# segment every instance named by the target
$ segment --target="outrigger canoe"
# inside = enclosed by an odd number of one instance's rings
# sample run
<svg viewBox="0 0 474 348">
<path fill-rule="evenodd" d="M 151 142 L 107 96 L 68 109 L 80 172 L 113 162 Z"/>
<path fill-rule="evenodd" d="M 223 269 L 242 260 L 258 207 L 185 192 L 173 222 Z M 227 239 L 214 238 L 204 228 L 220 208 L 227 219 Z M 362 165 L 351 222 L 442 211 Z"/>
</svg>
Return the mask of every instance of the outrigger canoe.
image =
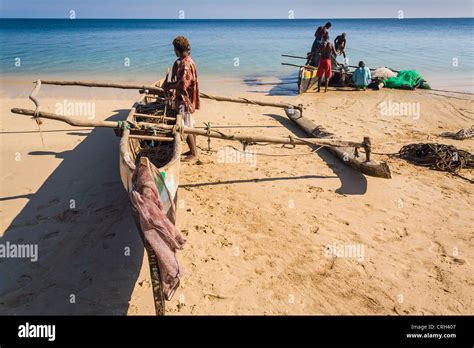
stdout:
<svg viewBox="0 0 474 348">
<path fill-rule="evenodd" d="M 179 286 L 181 273 L 175 252 L 183 247 L 185 240 L 176 228 L 176 207 L 183 131 L 181 117 L 171 106 L 172 98 L 161 88 L 162 80 L 156 82 L 154 86 L 128 85 L 121 85 L 113 83 L 101 83 L 78 81 L 45 81 L 37 80 L 35 88 L 29 98 L 37 105 L 35 110 L 12 108 L 11 113 L 33 116 L 39 127 L 42 118 L 60 121 L 79 127 L 102 127 L 113 128 L 117 135 L 121 137 L 119 163 L 121 180 L 129 195 L 134 217 L 148 256 L 156 314 L 163 315 L 165 311 L 165 300 L 170 300 Z M 130 110 L 126 120 L 117 121 L 99 120 L 86 120 L 76 117 L 61 115 L 39 111 L 40 105 L 37 96 L 42 84 L 74 86 L 134 89 L 140 90 L 142 95 Z"/>
<path fill-rule="evenodd" d="M 147 215 L 149 209 L 145 208 L 145 212 L 139 210 L 133 199 L 133 192 L 140 190 L 140 186 L 147 185 L 146 180 L 154 185 L 159 196 L 159 206 L 170 223 L 176 225 L 176 211 L 177 193 L 179 181 L 180 157 L 182 148 L 181 135 L 175 131 L 171 138 L 154 133 L 153 140 L 146 140 L 146 135 L 138 137 L 131 135 L 129 127 L 121 130 L 120 151 L 120 173 L 123 185 L 130 195 L 133 214 L 148 256 L 156 311 L 156 315 L 163 315 L 165 311 L 165 300 L 170 300 L 179 285 L 179 275 L 163 275 L 160 270 L 159 262 L 169 262 L 169 260 L 159 260 L 171 255 L 161 255 L 156 250 L 159 244 L 154 233 L 147 233 L 147 227 L 143 226 L 144 220 L 143 214 Z M 181 115 L 175 113 L 170 107 L 166 99 L 158 95 L 144 94 L 132 107 L 127 118 L 128 124 L 135 124 L 139 122 L 145 122 L 151 124 L 173 126 L 180 123 Z M 165 277 L 172 278 L 171 285 L 163 283 Z M 158 81 L 155 85 L 159 87 L 162 81 Z M 150 202 L 151 206 L 157 202 Z"/>
</svg>

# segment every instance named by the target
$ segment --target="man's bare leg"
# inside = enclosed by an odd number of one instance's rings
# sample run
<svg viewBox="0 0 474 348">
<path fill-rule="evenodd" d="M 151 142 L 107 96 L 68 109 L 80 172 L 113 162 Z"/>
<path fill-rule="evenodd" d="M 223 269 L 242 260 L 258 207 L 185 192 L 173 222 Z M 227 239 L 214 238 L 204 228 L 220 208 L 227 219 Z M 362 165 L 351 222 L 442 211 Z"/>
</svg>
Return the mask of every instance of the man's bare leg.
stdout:
<svg viewBox="0 0 474 348">
<path fill-rule="evenodd" d="M 185 157 L 184 161 L 189 161 L 195 159 L 197 159 L 198 155 L 197 154 L 196 140 L 196 136 L 191 134 L 186 137 L 186 141 L 190 149 L 189 153 L 191 153 Z"/>
</svg>

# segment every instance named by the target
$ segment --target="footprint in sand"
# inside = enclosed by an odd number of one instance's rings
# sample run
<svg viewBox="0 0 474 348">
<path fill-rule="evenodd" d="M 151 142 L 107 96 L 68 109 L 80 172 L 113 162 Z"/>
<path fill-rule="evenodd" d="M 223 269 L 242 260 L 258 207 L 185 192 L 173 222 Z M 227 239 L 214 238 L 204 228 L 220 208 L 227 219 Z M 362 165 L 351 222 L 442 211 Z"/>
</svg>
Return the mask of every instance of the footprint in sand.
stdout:
<svg viewBox="0 0 474 348">
<path fill-rule="evenodd" d="M 31 276 L 27 274 L 22 274 L 17 280 L 17 282 L 21 287 L 26 285 L 32 281 L 32 277 Z"/>
<path fill-rule="evenodd" d="M 43 236 L 42 239 L 45 240 L 57 235 L 58 233 L 59 235 L 59 231 L 55 231 L 50 233 L 49 233 Z"/>
<path fill-rule="evenodd" d="M 450 259 L 455 263 L 459 265 L 463 265 L 467 262 L 465 260 L 450 256 Z"/>
<path fill-rule="evenodd" d="M 74 210 L 70 210 L 68 209 L 59 214 L 55 216 L 55 219 L 61 222 L 73 222 L 79 217 L 81 213 L 78 211 Z"/>
<path fill-rule="evenodd" d="M 60 202 L 60 200 L 56 198 L 53 199 L 48 202 L 48 204 L 42 204 L 37 207 L 36 210 L 38 210 L 38 211 Z"/>
<path fill-rule="evenodd" d="M 35 297 L 36 293 L 16 293 L 12 295 L 9 295 L 5 302 L 0 302 L 0 304 L 6 305 L 10 307 L 14 308 L 18 306 L 23 305 L 28 302 L 29 302 Z"/>
</svg>

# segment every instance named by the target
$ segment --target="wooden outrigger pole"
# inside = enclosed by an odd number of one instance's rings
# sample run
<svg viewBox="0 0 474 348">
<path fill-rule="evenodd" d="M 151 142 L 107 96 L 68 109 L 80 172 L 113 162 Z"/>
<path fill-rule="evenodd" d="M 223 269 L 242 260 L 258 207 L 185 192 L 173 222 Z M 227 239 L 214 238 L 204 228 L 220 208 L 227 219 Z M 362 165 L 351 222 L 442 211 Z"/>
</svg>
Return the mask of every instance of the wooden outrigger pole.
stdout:
<svg viewBox="0 0 474 348">
<path fill-rule="evenodd" d="M 364 174 L 371 176 L 390 179 L 391 175 L 390 168 L 386 162 L 379 162 L 371 159 L 371 143 L 370 138 L 364 137 L 364 141 L 365 161 L 353 148 L 340 146 L 339 147 L 331 146 L 327 146 L 327 149 L 346 165 Z M 310 137 L 315 137 L 315 131 L 319 129 L 318 125 L 311 120 L 299 114 L 298 110 L 294 110 L 294 112 L 286 112 L 288 118 L 292 121 L 303 131 Z"/>
<path fill-rule="evenodd" d="M 245 146 L 253 143 L 262 142 L 292 145 L 317 145 L 325 147 L 346 165 L 367 175 L 385 178 L 391 178 L 390 168 L 385 162 L 380 163 L 371 159 L 371 141 L 367 136 L 360 142 L 316 138 L 313 133 L 317 126 L 314 122 L 303 117 L 303 106 L 286 103 L 278 103 L 266 102 L 244 98 L 239 98 L 211 95 L 204 93 L 200 93 L 200 97 L 212 100 L 273 107 L 283 108 L 288 117 L 301 129 L 312 138 L 288 137 L 284 138 L 249 135 L 240 135 L 226 134 L 210 129 L 202 130 L 183 127 L 179 129 L 183 133 L 206 136 L 210 138 L 218 138 L 228 140 L 240 141 Z M 142 92 L 158 95 L 164 95 L 164 89 L 156 86 L 79 81 L 38 80 L 37 85 L 43 84 L 71 86 L 97 87 L 127 89 L 137 89 Z M 40 117 L 54 119 L 78 126 L 93 126 L 119 128 L 116 121 L 93 121 L 97 122 L 112 122 L 108 124 L 104 123 L 94 125 L 80 119 L 65 118 L 64 116 L 41 112 L 39 112 L 37 104 L 37 110 L 11 109 L 15 113 L 34 116 L 38 123 Z M 147 134 L 142 130 L 132 129 L 130 135 L 134 139 L 168 141 L 167 137 L 157 137 L 151 134 Z M 365 162 L 358 154 L 358 148 L 363 148 L 365 152 Z M 143 122 L 140 127 L 148 127 Z M 178 127 L 174 127 L 174 131 L 178 131 Z M 292 56 L 297 59 L 302 57 Z"/>
<path fill-rule="evenodd" d="M 295 146 L 298 145 L 311 145 L 335 147 L 344 147 L 363 148 L 370 157 L 370 144 L 366 138 L 361 142 L 327 139 L 303 138 L 291 136 L 285 137 L 277 137 L 253 135 L 231 134 L 221 132 L 210 128 L 204 129 L 200 129 L 160 124 L 159 125 L 145 122 L 138 122 L 135 124 L 128 124 L 122 121 L 85 120 L 78 117 L 65 116 L 46 112 L 39 112 L 34 110 L 18 108 L 12 108 L 11 112 L 17 114 L 61 121 L 73 126 L 86 127 L 102 127 L 118 129 L 125 127 L 129 128 L 132 139 L 133 138 L 145 140 L 168 141 L 173 141 L 174 138 L 170 136 L 153 136 L 153 130 L 158 130 L 167 132 L 171 134 L 175 132 L 181 132 L 185 134 L 191 134 L 225 140 L 242 142 L 245 146 L 257 143 L 271 143 Z"/>
<path fill-rule="evenodd" d="M 52 85 L 69 86 L 95 87 L 125 89 L 133 89 L 143 91 L 147 91 L 154 94 L 162 94 L 165 92 L 163 88 L 155 86 L 138 85 L 130 84 L 124 84 L 108 83 L 84 81 L 69 81 L 47 80 L 41 80 L 42 84 Z M 266 102 L 239 97 L 240 98 L 205 94 L 207 93 L 200 93 L 200 97 L 206 99 L 229 102 L 274 107 L 285 109 L 288 108 L 299 109 L 302 113 L 303 109 L 301 105 L 294 105 L 287 103 L 280 103 Z"/>
</svg>

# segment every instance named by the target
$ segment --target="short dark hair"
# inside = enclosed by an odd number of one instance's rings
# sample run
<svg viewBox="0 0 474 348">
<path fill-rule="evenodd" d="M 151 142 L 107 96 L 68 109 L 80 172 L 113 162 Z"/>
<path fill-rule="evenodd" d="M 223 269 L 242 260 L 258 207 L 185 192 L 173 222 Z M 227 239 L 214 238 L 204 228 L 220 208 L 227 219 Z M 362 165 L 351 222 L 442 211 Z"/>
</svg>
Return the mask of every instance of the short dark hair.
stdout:
<svg viewBox="0 0 474 348">
<path fill-rule="evenodd" d="M 189 41 L 185 36 L 177 36 L 173 41 L 173 45 L 176 50 L 181 53 L 188 52 L 190 52 L 191 48 Z"/>
<path fill-rule="evenodd" d="M 327 22 L 325 25 L 326 28 L 330 28 L 332 26 L 331 22 Z"/>
<path fill-rule="evenodd" d="M 365 67 L 365 63 L 362 61 L 360 61 L 358 65 L 360 67 Z"/>
</svg>

